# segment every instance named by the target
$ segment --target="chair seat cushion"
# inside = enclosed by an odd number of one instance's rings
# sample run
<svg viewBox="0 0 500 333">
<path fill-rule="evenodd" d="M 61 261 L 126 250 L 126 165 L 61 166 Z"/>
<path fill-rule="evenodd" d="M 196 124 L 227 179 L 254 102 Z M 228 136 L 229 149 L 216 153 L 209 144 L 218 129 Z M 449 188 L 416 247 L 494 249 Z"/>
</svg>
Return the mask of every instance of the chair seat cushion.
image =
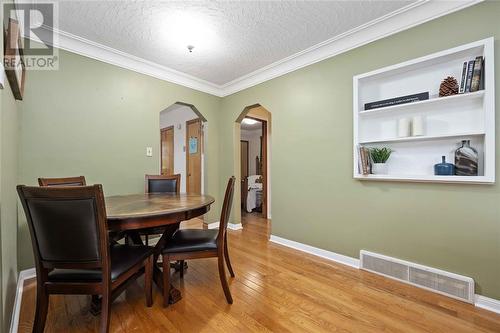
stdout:
<svg viewBox="0 0 500 333">
<path fill-rule="evenodd" d="M 114 281 L 119 278 L 122 274 L 126 272 L 136 264 L 144 260 L 152 254 L 153 247 L 147 247 L 149 246 L 116 244 L 110 247 L 111 271 L 111 280 Z M 48 275 L 48 280 L 52 282 L 100 282 L 102 278 L 101 270 L 95 269 L 53 269 Z"/>
<path fill-rule="evenodd" d="M 209 230 L 203 229 L 180 229 L 174 233 L 172 239 L 168 242 L 164 248 L 163 253 L 171 253 L 192 252 L 199 251 L 212 250 L 217 249 L 217 240 L 218 230 L 213 229 Z"/>
</svg>

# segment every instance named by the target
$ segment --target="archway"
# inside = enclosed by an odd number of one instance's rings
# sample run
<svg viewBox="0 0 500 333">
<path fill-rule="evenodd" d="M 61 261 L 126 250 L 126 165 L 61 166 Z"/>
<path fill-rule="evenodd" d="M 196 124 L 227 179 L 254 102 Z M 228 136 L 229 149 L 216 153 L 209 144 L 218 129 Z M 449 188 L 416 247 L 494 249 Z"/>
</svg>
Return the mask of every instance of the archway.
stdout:
<svg viewBox="0 0 500 333">
<path fill-rule="evenodd" d="M 233 211 L 235 214 L 235 221 L 241 221 L 242 213 L 254 211 L 256 206 L 258 212 L 261 212 L 264 218 L 271 219 L 271 161 L 271 144 L 272 124 L 271 113 L 266 108 L 259 104 L 253 104 L 244 108 L 235 121 L 233 146 L 234 154 L 234 168 L 233 173 L 237 179 L 235 190 L 235 199 L 233 203 Z M 245 132 L 245 127 L 244 120 L 253 120 L 249 124 L 261 123 L 260 157 L 250 156 L 248 160 L 251 166 L 255 162 L 255 172 L 249 171 L 256 174 L 248 177 L 242 174 L 242 156 L 241 152 L 242 148 L 242 132 Z M 261 205 L 260 210 L 258 199 L 251 197 L 261 189 Z M 259 178 L 262 182 L 261 187 L 251 185 L 256 181 L 259 182 Z M 255 204 L 249 208 L 246 206 L 246 202 Z M 250 184 L 247 183 L 250 179 Z"/>
<path fill-rule="evenodd" d="M 160 161 L 159 170 L 160 174 L 181 174 L 181 192 L 204 193 L 205 191 L 206 160 L 205 151 L 206 138 L 208 129 L 208 124 L 206 119 L 200 111 L 192 104 L 179 101 L 160 111 L 159 115 L 160 119 L 159 123 L 160 125 L 159 133 L 160 139 Z"/>
</svg>

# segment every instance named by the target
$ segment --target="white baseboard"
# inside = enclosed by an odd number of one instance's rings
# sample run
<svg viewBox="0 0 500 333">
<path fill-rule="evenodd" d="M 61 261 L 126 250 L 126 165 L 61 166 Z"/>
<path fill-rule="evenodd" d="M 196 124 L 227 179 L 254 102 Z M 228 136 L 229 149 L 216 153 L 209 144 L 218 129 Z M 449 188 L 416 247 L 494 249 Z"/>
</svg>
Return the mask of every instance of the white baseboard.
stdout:
<svg viewBox="0 0 500 333">
<path fill-rule="evenodd" d="M 211 223 L 206 223 L 208 229 L 217 229 L 219 226 L 219 221 Z"/>
<path fill-rule="evenodd" d="M 500 300 L 493 299 L 485 296 L 475 294 L 475 301 L 474 305 L 477 307 L 500 314 Z"/>
<path fill-rule="evenodd" d="M 325 250 L 319 248 L 304 244 L 294 241 L 286 239 L 273 235 L 270 236 L 270 241 L 285 246 L 304 252 L 320 257 L 340 263 L 346 265 L 356 268 L 359 268 L 359 259 L 357 259 Z"/>
<path fill-rule="evenodd" d="M 286 239 L 271 234 L 270 241 L 272 242 L 304 252 L 329 260 L 355 268 L 360 269 L 360 263 L 359 259 L 347 256 L 315 247 L 309 245 Z M 476 294 L 474 304 L 476 307 L 500 314 L 500 300 L 499 300 Z"/>
<path fill-rule="evenodd" d="M 240 223 L 236 224 L 232 223 L 228 223 L 228 224 L 227 228 L 231 230 L 238 230 L 242 229 L 242 224 Z M 219 227 L 219 223 L 221 222 L 214 222 L 212 223 L 208 223 L 207 225 L 208 229 L 216 229 Z"/>
<path fill-rule="evenodd" d="M 35 268 L 29 268 L 31 269 L 24 270 L 20 272 L 17 283 L 17 287 L 14 304 L 14 309 L 12 313 L 10 328 L 10 333 L 17 333 L 18 331 L 19 320 L 21 303 L 24 284 L 25 280 L 36 277 L 36 272 Z"/>
<path fill-rule="evenodd" d="M 236 224 L 232 223 L 228 223 L 228 229 L 235 230 L 241 230 L 242 228 L 242 224 L 240 223 Z"/>
</svg>

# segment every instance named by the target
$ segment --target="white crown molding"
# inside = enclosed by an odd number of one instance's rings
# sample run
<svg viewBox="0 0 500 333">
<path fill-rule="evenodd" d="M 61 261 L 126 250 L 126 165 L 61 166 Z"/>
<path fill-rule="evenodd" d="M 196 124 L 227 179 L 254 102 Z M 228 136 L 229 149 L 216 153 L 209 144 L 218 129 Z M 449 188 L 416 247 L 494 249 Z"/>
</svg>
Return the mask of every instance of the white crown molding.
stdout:
<svg viewBox="0 0 500 333">
<path fill-rule="evenodd" d="M 447 1 L 431 0 L 421 0 L 393 12 L 316 45 L 234 80 L 223 85 L 221 95 L 226 96 L 313 64 L 375 41 L 460 10 L 479 3 L 484 0 Z"/>
<path fill-rule="evenodd" d="M 437 0 L 420 0 L 391 13 L 330 39 L 222 85 L 218 85 L 132 55 L 60 30 L 55 30 L 54 46 L 58 48 L 144 74 L 160 79 L 220 97 L 224 97 L 307 66 L 399 32 L 438 18 L 479 3 L 484 0 L 441 1 Z"/>
<path fill-rule="evenodd" d="M 220 86 L 176 70 L 155 63 L 144 59 L 89 40 L 66 32 L 61 30 L 44 27 L 46 29 L 45 33 L 49 33 L 53 31 L 55 36 L 53 46 L 57 48 L 81 55 L 130 70 L 193 89 L 210 94 L 221 97 L 221 91 Z M 39 43 L 39 40 L 30 36 L 31 39 Z"/>
</svg>

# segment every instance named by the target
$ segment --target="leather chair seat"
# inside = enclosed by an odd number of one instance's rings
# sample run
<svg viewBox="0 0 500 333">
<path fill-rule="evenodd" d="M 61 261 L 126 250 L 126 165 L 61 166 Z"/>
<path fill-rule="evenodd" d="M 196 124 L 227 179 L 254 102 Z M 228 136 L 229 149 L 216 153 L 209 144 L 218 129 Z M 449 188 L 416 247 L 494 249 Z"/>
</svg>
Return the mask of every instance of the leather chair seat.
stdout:
<svg viewBox="0 0 500 333">
<path fill-rule="evenodd" d="M 217 249 L 217 240 L 218 230 L 216 229 L 204 230 L 206 229 L 180 229 L 174 233 L 172 239 L 168 242 L 164 248 L 163 253 L 170 253 L 187 252 L 196 251 L 213 250 Z"/>
<path fill-rule="evenodd" d="M 151 255 L 153 248 L 151 247 L 139 245 L 127 245 L 117 244 L 110 247 L 111 273 L 111 280 L 114 281 L 136 264 Z M 102 277 L 101 270 L 91 269 L 53 269 L 48 275 L 48 280 L 52 282 L 100 282 Z"/>
</svg>

